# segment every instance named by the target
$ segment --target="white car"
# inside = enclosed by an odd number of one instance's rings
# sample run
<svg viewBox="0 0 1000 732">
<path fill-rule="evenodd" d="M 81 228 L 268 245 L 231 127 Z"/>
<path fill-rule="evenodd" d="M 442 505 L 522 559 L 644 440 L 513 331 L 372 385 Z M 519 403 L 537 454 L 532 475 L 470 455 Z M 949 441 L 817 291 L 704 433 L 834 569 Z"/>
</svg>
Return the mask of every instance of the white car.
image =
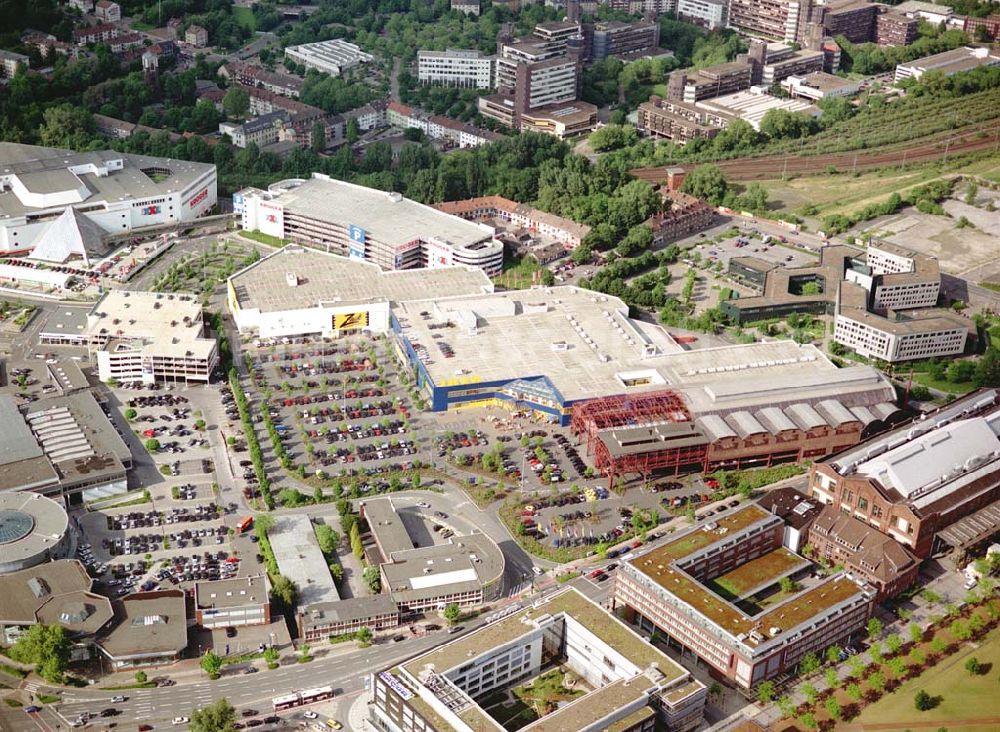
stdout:
<svg viewBox="0 0 1000 732">
<path fill-rule="evenodd" d="M 172 725 L 181 725 L 189 723 L 189 718 L 184 716 L 175 717 L 172 721 Z"/>
<path fill-rule="evenodd" d="M 416 505 L 421 508 L 425 509 L 429 509 L 431 508 L 430 504 L 424 501 L 419 501 Z"/>
<path fill-rule="evenodd" d="M 308 710 L 303 713 L 303 717 L 307 719 L 317 719 L 318 715 L 315 711 Z"/>
<path fill-rule="evenodd" d="M 127 701 L 127 697 L 123 695 L 116 695 L 111 698 L 112 703 L 123 703 Z"/>
</svg>

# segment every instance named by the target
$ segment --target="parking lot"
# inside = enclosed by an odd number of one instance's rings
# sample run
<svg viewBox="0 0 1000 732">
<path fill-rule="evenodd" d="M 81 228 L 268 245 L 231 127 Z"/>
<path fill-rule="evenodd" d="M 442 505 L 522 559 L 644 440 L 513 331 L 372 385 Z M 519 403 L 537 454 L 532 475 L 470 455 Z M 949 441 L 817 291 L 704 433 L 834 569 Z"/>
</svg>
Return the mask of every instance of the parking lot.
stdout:
<svg viewBox="0 0 1000 732">
<path fill-rule="evenodd" d="M 750 256 L 764 260 L 779 266 L 791 268 L 805 267 L 818 264 L 817 254 L 808 249 L 796 247 L 794 243 L 794 236 L 785 236 L 786 242 L 781 242 L 778 238 L 767 235 L 757 235 L 751 229 L 738 236 L 725 238 L 720 241 L 699 243 L 688 253 L 697 252 L 701 259 L 713 263 L 720 262 L 722 271 L 728 271 L 729 260 L 734 257 L 743 257 Z"/>
<path fill-rule="evenodd" d="M 389 355 L 386 341 L 363 336 L 352 336 L 333 343 L 323 339 L 298 339 L 293 343 L 255 343 L 251 358 L 254 384 L 264 397 L 262 404 L 292 462 L 305 465 L 307 475 L 320 470 L 327 476 L 384 476 L 386 480 L 411 469 L 420 449 L 416 439 L 406 390 L 399 382 L 397 361 Z M 243 477 L 253 483 L 253 474 L 242 462 Z M 224 396 L 227 409 L 235 409 L 231 399 Z M 380 480 L 364 488 L 378 490 Z"/>
</svg>

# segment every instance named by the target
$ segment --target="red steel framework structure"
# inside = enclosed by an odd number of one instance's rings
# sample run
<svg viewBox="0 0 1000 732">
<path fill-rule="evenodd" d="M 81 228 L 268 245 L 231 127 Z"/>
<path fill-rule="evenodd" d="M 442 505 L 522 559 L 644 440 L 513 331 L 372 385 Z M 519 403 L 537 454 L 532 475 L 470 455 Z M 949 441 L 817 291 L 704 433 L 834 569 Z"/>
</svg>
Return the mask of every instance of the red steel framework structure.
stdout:
<svg viewBox="0 0 1000 732">
<path fill-rule="evenodd" d="M 574 406 L 570 429 L 579 438 L 585 435 L 587 455 L 594 454 L 596 470 L 608 477 L 612 486 L 617 476 L 626 473 L 639 473 L 645 476 L 655 470 L 673 468 L 676 474 L 684 465 L 705 465 L 708 446 L 704 445 L 676 448 L 617 456 L 612 456 L 606 445 L 599 437 L 599 432 L 612 429 L 648 426 L 659 424 L 689 422 L 692 418 L 681 395 L 672 389 L 632 394 L 625 394 L 593 399 Z"/>
</svg>

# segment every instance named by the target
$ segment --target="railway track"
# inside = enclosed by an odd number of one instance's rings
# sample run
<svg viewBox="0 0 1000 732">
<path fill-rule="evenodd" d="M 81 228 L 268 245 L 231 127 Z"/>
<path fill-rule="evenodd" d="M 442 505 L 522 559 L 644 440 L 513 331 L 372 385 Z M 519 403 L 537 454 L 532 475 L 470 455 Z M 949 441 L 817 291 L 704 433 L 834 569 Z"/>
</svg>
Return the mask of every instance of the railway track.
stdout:
<svg viewBox="0 0 1000 732">
<path fill-rule="evenodd" d="M 909 146 L 894 146 L 888 149 L 864 150 L 817 155 L 776 155 L 760 158 L 746 158 L 714 162 L 731 181 L 747 181 L 778 178 L 787 175 L 801 175 L 820 174 L 826 172 L 831 166 L 839 172 L 850 172 L 932 161 L 998 147 L 998 132 L 984 136 L 985 128 L 978 126 L 948 137 Z M 666 176 L 666 167 L 635 168 L 630 172 L 634 177 L 654 184 L 662 182 Z"/>
</svg>

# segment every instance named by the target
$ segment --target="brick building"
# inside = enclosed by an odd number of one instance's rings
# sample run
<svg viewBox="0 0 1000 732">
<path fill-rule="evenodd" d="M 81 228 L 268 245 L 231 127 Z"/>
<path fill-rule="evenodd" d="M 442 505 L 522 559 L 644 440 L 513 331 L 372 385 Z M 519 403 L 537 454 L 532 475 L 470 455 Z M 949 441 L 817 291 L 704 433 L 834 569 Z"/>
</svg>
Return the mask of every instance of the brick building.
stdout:
<svg viewBox="0 0 1000 732">
<path fill-rule="evenodd" d="M 665 243 L 703 230 L 712 226 L 715 220 L 716 212 L 712 206 L 700 199 L 682 192 L 665 191 L 664 196 L 665 210 L 653 215 L 645 223 L 654 231 L 653 247 L 657 248 Z"/>
<path fill-rule="evenodd" d="M 684 144 L 692 140 L 704 138 L 710 139 L 719 133 L 732 119 L 730 115 L 701 109 L 693 104 L 674 100 L 666 100 L 654 95 L 650 100 L 639 105 L 637 126 L 640 131 L 653 137 L 669 139 L 678 144 Z"/>
<path fill-rule="evenodd" d="M 875 40 L 878 45 L 905 46 L 916 40 L 919 26 L 919 18 L 909 17 L 897 12 L 885 12 L 878 15 L 876 21 L 876 35 Z"/>
</svg>

